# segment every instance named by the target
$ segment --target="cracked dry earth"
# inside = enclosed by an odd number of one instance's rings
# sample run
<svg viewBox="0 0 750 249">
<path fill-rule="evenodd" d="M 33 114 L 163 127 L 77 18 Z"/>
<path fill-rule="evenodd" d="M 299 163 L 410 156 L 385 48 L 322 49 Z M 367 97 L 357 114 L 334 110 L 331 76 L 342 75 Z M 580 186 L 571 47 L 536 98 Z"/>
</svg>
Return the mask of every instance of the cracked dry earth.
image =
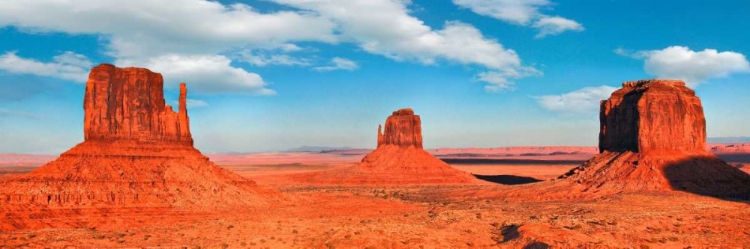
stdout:
<svg viewBox="0 0 750 249">
<path fill-rule="evenodd" d="M 691 248 L 749 248 L 750 241 L 750 209 L 747 202 L 724 200 L 681 192 L 621 194 L 585 201 L 543 201 L 505 200 L 501 198 L 479 199 L 462 194 L 486 188 L 499 189 L 483 185 L 458 186 L 380 187 L 345 187 L 286 186 L 277 188 L 288 200 L 265 207 L 241 207 L 211 212 L 147 209 L 53 210 L 42 215 L 31 211 L 20 229 L 0 231 L 0 248 L 134 248 L 147 247 L 170 248 Z M 10 219 L 3 214 L 3 223 Z"/>
</svg>

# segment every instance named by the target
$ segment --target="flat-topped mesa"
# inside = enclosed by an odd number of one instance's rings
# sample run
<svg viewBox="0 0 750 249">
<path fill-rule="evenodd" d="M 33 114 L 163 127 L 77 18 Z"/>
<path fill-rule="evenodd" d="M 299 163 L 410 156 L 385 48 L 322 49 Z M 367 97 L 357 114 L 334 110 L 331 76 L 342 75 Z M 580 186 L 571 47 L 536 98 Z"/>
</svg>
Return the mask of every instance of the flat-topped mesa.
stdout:
<svg viewBox="0 0 750 249">
<path fill-rule="evenodd" d="M 416 116 L 411 108 L 405 108 L 396 111 L 390 116 L 386 120 L 384 133 L 379 132 L 381 129 L 379 125 L 378 138 L 378 147 L 385 145 L 393 145 L 403 147 L 408 147 L 412 146 L 418 148 L 422 148 L 421 120 L 418 114 Z"/>
<path fill-rule="evenodd" d="M 706 150 L 706 123 L 700 99 L 682 81 L 666 80 L 644 80 L 624 83 L 622 88 L 614 92 L 609 99 L 601 102 L 599 141 L 600 153 L 556 179 L 523 189 L 510 190 L 501 194 L 506 197 L 535 198 L 545 199 L 598 198 L 609 195 L 617 195 L 628 192 L 642 193 L 646 191 L 680 191 L 709 196 L 750 199 L 750 175 L 728 164 Z"/>
<path fill-rule="evenodd" d="M 398 185 L 429 184 L 463 184 L 473 182 L 477 179 L 470 174 L 454 168 L 423 149 L 422 144 L 421 123 L 420 116 L 414 114 L 412 109 L 406 108 L 394 112 L 387 118 L 384 126 L 378 126 L 378 148 L 363 157 L 360 163 L 351 167 L 327 171 L 322 171 L 299 174 L 289 177 L 294 181 L 317 184 L 354 185 Z"/>
<path fill-rule="evenodd" d="M 684 82 L 677 80 L 666 80 L 655 79 L 627 82 L 623 83 L 623 87 L 613 93 L 609 99 L 601 102 L 600 117 L 599 151 L 622 152 L 628 151 L 645 154 L 653 152 L 675 152 L 687 154 L 705 154 L 706 132 L 706 123 L 700 99 L 696 96 L 694 91 L 686 87 Z"/>
<path fill-rule="evenodd" d="M 144 68 L 119 68 L 109 64 L 102 64 L 92 68 L 87 82 L 84 103 L 84 133 L 86 141 L 104 141 L 123 140 L 172 143 L 188 145 L 192 145 L 193 141 L 189 128 L 189 121 L 186 105 L 187 88 L 183 82 L 180 86 L 180 92 L 178 112 L 174 112 L 171 106 L 165 103 L 163 88 L 163 79 L 161 75 Z"/>
</svg>

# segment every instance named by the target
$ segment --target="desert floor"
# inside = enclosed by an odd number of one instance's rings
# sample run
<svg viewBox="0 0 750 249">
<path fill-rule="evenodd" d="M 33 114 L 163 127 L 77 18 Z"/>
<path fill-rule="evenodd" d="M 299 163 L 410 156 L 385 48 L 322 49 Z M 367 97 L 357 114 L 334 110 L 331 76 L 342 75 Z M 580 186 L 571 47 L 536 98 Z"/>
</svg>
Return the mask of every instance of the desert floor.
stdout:
<svg viewBox="0 0 750 249">
<path fill-rule="evenodd" d="M 470 193 L 477 190 L 501 191 L 507 188 L 520 188 L 537 181 L 551 179 L 578 165 L 585 155 L 530 159 L 525 157 L 478 160 L 444 159 L 453 166 L 488 180 L 469 185 L 433 186 L 318 186 L 287 181 L 287 175 L 349 166 L 360 160 L 359 156 L 322 156 L 300 153 L 291 155 L 267 155 L 227 160 L 212 158 L 219 164 L 257 182 L 261 186 L 278 191 L 283 200 L 258 207 L 229 208 L 221 210 L 189 210 L 129 208 L 107 208 L 81 210 L 59 209 L 26 212 L 22 215 L 5 213 L 0 221 L 13 223 L 16 228 L 0 232 L 0 248 L 94 248 L 113 247 L 130 248 L 149 247 L 172 248 L 486 248 L 490 247 L 511 248 L 682 248 L 750 248 L 750 207 L 746 201 L 717 199 L 683 192 L 622 194 L 591 200 L 567 200 L 543 201 L 474 197 Z M 29 171 L 33 166 L 0 166 L 0 171 L 13 174 Z"/>
</svg>

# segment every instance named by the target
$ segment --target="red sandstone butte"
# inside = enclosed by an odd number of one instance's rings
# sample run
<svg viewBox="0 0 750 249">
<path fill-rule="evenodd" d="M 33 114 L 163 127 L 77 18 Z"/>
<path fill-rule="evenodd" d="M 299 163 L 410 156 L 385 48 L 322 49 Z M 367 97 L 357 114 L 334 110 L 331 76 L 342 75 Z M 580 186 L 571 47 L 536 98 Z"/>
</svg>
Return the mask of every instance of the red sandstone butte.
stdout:
<svg viewBox="0 0 750 249">
<path fill-rule="evenodd" d="M 469 183 L 476 180 L 473 176 L 452 167 L 423 149 L 420 117 L 414 114 L 412 109 L 407 108 L 396 111 L 386 119 L 384 133 L 381 126 L 378 127 L 378 144 L 377 149 L 366 155 L 359 164 L 349 168 L 301 174 L 292 176 L 293 180 L 310 183 L 353 185 L 398 185 L 421 184 L 446 184 Z"/>
<path fill-rule="evenodd" d="M 575 182 L 577 188 L 584 192 L 610 192 L 650 190 L 677 190 L 705 195 L 729 197 L 750 197 L 750 176 L 720 160 L 706 150 L 706 123 L 700 99 L 682 81 L 653 79 L 622 83 L 623 87 L 613 93 L 609 99 L 601 102 L 599 142 L 600 154 L 561 177 L 564 181 Z"/>
<path fill-rule="evenodd" d="M 406 108 L 393 112 L 393 114 L 386 119 L 385 126 L 385 134 L 381 133 L 380 125 L 378 131 L 378 148 L 387 145 L 392 145 L 402 147 L 408 147 L 412 146 L 418 148 L 422 148 L 421 120 L 419 116 L 414 114 L 413 110 L 409 108 Z"/>
<path fill-rule="evenodd" d="M 0 185 L 0 204 L 30 204 L 40 206 L 164 206 L 168 207 L 185 206 L 219 207 L 235 204 L 254 204 L 262 202 L 262 198 L 257 198 L 258 189 L 254 182 L 215 165 L 193 147 L 186 104 L 187 87 L 183 82 L 180 86 L 179 108 L 177 112 L 165 104 L 162 75 L 143 68 L 119 68 L 109 64 L 101 64 L 92 69 L 87 82 L 84 100 L 84 141 L 62 154 L 56 159 L 25 175 L 10 179 Z"/>
</svg>

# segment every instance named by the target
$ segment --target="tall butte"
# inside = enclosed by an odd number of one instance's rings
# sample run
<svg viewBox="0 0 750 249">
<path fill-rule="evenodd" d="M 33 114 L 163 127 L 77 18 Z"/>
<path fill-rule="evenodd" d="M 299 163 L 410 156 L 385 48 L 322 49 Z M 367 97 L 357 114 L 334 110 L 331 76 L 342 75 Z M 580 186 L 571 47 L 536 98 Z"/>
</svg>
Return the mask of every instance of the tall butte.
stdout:
<svg viewBox="0 0 750 249">
<path fill-rule="evenodd" d="M 10 179 L 0 185 L 0 203 L 11 204 L 29 204 L 39 206 L 138 206 L 183 207 L 194 206 L 211 207 L 230 206 L 236 204 L 256 204 L 264 201 L 257 194 L 261 193 L 254 182 L 215 165 L 193 147 L 186 104 L 187 87 L 183 82 L 180 86 L 179 108 L 176 113 L 163 97 L 163 80 L 161 75 L 144 68 L 119 68 L 109 64 L 102 64 L 92 68 L 87 82 L 84 103 L 84 141 L 64 153 L 57 159 L 44 165 L 28 174 Z"/>
<path fill-rule="evenodd" d="M 649 191 L 676 190 L 711 196 L 750 198 L 750 176 L 738 169 L 727 164 L 710 153 L 706 149 L 706 123 L 700 99 L 696 96 L 694 91 L 686 87 L 684 82 L 675 80 L 654 80 L 624 82 L 622 88 L 614 92 L 609 99 L 601 102 L 599 141 L 600 154 L 559 178 L 564 182 L 573 183 L 575 188 L 583 192 L 595 192 L 607 193 L 629 191 Z"/>
<path fill-rule="evenodd" d="M 421 119 L 412 109 L 406 108 L 395 111 L 386 119 L 384 131 L 382 126 L 378 126 L 377 148 L 363 158 L 359 164 L 345 169 L 324 171 L 295 175 L 291 177 L 297 181 L 311 183 L 354 185 L 399 185 L 422 184 L 456 184 L 474 182 L 475 178 L 469 174 L 452 167 L 423 149 L 422 138 Z"/>
</svg>

